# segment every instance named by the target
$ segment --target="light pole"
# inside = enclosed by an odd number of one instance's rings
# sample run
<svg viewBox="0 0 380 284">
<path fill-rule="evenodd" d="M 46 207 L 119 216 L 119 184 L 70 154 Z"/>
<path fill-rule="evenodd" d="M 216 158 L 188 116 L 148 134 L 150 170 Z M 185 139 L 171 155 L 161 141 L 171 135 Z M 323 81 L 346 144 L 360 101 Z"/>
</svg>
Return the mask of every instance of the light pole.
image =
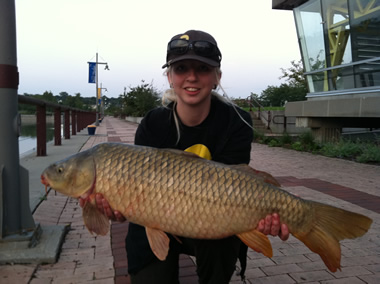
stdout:
<svg viewBox="0 0 380 284">
<path fill-rule="evenodd" d="M 98 81 L 98 65 L 101 64 L 105 65 L 104 71 L 105 70 L 110 70 L 107 62 L 98 62 L 98 53 L 96 53 L 96 62 L 88 62 L 89 66 L 89 83 L 96 83 L 96 120 L 95 125 L 98 126 L 99 126 L 99 102 L 100 98 L 99 97 Z"/>
<path fill-rule="evenodd" d="M 102 119 L 104 116 L 104 99 L 102 95 L 102 90 L 105 90 L 105 92 L 108 92 L 107 88 L 102 88 L 102 83 L 100 83 L 100 89 L 99 87 L 100 92 L 101 108 Z"/>
<path fill-rule="evenodd" d="M 0 200 L 0 241 L 21 239 L 30 239 L 36 231 L 36 227 L 29 206 L 29 180 L 28 171 L 19 164 L 19 152 L 18 139 L 21 120 L 18 114 L 18 98 L 17 94 L 18 90 L 19 78 L 17 63 L 16 33 L 15 4 L 14 0 L 0 1 L 0 97 L 1 101 L 0 108 L 0 188 L 1 195 Z"/>
</svg>

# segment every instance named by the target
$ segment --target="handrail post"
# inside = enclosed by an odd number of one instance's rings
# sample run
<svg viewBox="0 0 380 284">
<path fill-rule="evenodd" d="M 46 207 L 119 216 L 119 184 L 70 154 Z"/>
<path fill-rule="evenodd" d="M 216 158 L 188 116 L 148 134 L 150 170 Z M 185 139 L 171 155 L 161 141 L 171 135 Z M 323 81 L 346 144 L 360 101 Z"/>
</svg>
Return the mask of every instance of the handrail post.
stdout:
<svg viewBox="0 0 380 284">
<path fill-rule="evenodd" d="M 42 106 L 37 106 L 37 121 L 36 126 L 37 124 L 37 131 L 36 129 L 37 135 L 37 156 L 46 156 L 46 106 L 44 105 Z"/>
<path fill-rule="evenodd" d="M 70 139 L 70 113 L 69 109 L 66 109 L 64 113 L 64 133 L 65 139 Z"/>
<path fill-rule="evenodd" d="M 84 112 L 80 111 L 77 111 L 77 128 L 78 132 L 82 130 L 83 129 L 82 126 L 83 122 L 82 124 L 82 113 Z"/>
<path fill-rule="evenodd" d="M 258 106 L 258 118 L 261 119 L 261 108 L 262 107 Z"/>
<path fill-rule="evenodd" d="M 62 144 L 61 141 L 61 109 L 59 108 L 55 108 L 54 113 L 54 141 L 56 142 L 53 144 L 57 146 Z"/>
<path fill-rule="evenodd" d="M 71 113 L 71 123 L 72 135 L 76 135 L 76 129 L 77 125 L 76 120 L 76 113 L 78 113 L 74 110 L 72 110 Z"/>
<path fill-rule="evenodd" d="M 284 132 L 286 132 L 287 128 L 287 118 L 285 115 L 283 121 L 284 121 L 283 124 Z"/>
</svg>

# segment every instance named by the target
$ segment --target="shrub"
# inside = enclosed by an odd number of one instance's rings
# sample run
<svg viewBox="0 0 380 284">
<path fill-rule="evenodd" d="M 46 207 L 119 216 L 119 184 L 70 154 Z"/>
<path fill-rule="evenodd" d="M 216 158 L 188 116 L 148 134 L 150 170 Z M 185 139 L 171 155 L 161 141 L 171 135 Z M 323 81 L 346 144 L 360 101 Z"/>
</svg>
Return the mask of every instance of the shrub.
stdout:
<svg viewBox="0 0 380 284">
<path fill-rule="evenodd" d="M 278 140 L 277 139 L 273 139 L 273 138 L 269 141 L 268 146 L 272 147 L 276 147 L 281 146 Z"/>
<path fill-rule="evenodd" d="M 293 140 L 291 136 L 287 133 L 285 131 L 284 135 L 279 138 L 279 141 L 282 146 L 287 145 L 288 145 L 292 144 Z"/>
</svg>

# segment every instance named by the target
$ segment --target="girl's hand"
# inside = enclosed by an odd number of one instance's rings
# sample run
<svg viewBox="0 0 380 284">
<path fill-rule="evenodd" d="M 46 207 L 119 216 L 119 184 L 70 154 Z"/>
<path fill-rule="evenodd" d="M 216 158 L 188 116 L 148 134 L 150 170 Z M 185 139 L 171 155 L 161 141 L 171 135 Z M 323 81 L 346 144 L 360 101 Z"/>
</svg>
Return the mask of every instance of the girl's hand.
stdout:
<svg viewBox="0 0 380 284">
<path fill-rule="evenodd" d="M 276 213 L 271 214 L 273 215 L 267 215 L 264 219 L 260 220 L 258 224 L 256 229 L 262 233 L 266 235 L 279 236 L 281 240 L 286 241 L 289 237 L 289 230 L 286 224 L 281 224 L 279 215 Z"/>
</svg>

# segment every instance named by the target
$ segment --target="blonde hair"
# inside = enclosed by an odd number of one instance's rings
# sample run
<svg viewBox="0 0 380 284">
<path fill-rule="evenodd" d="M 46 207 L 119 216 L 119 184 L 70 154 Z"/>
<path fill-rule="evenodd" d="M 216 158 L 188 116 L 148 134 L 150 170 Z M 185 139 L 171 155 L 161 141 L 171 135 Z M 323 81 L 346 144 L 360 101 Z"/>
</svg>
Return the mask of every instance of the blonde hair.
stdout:
<svg viewBox="0 0 380 284">
<path fill-rule="evenodd" d="M 173 88 L 170 88 L 165 91 L 162 96 L 162 105 L 167 108 L 169 104 L 173 103 L 173 115 L 177 132 L 177 137 L 176 146 L 179 142 L 180 138 L 180 128 L 178 116 L 176 112 L 177 96 Z M 236 108 L 236 106 L 227 95 L 220 83 L 221 73 L 222 73 L 220 67 L 215 67 L 214 69 L 217 82 L 216 90 L 219 88 L 224 93 L 221 96 L 217 91 L 211 91 L 211 95 L 216 98 L 223 102 L 232 106 L 236 112 L 243 122 L 253 129 L 253 127 L 244 119 Z M 172 66 L 170 66 L 165 70 L 164 75 L 167 76 L 172 72 Z"/>
</svg>

